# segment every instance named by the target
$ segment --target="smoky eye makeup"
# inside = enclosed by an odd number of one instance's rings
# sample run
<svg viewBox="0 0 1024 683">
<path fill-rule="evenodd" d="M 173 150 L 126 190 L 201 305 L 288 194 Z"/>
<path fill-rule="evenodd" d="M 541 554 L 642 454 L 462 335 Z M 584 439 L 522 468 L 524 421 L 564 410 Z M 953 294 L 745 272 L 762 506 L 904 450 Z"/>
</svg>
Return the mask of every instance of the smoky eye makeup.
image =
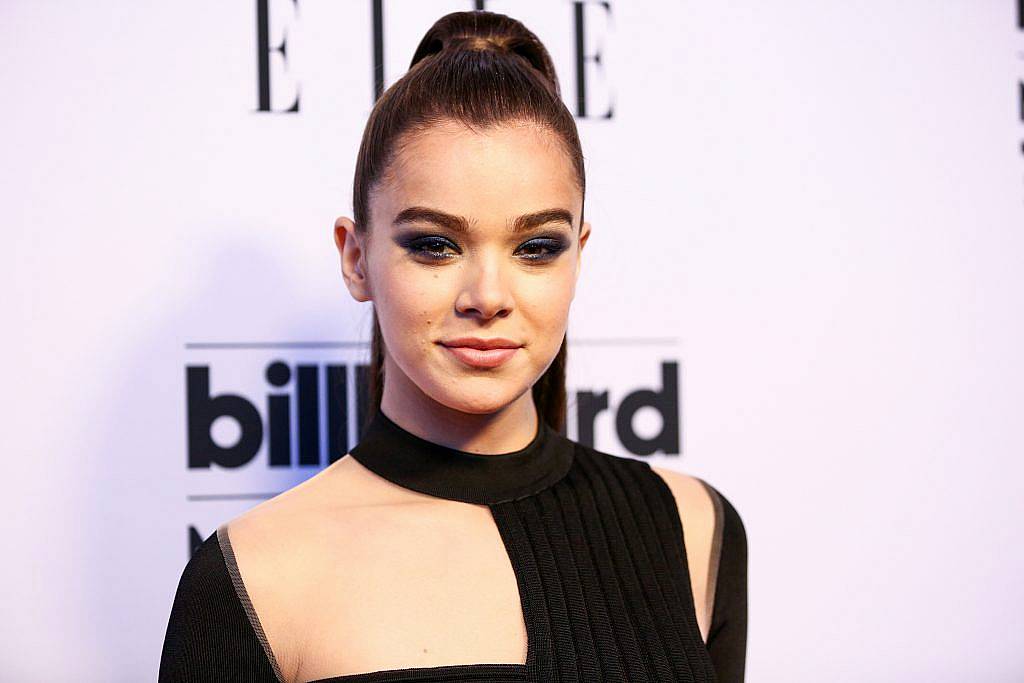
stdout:
<svg viewBox="0 0 1024 683">
<path fill-rule="evenodd" d="M 414 232 L 396 237 L 397 244 L 413 256 L 425 258 L 435 261 L 443 261 L 458 255 L 461 251 L 457 245 L 449 239 L 443 236 L 434 234 Z"/>
<path fill-rule="evenodd" d="M 555 233 L 548 235 L 542 235 L 528 240 L 519 247 L 517 251 L 523 254 L 528 260 L 547 261 L 552 260 L 568 248 L 569 242 L 565 236 L 560 234 Z"/>
<path fill-rule="evenodd" d="M 423 261 L 438 263 L 456 258 L 462 254 L 462 248 L 453 240 L 445 236 L 435 233 L 412 231 L 395 237 L 395 242 L 412 256 Z M 523 241 L 516 247 L 514 255 L 526 263 L 540 264 L 551 262 L 569 247 L 570 241 L 567 236 L 556 232 L 541 234 Z"/>
</svg>

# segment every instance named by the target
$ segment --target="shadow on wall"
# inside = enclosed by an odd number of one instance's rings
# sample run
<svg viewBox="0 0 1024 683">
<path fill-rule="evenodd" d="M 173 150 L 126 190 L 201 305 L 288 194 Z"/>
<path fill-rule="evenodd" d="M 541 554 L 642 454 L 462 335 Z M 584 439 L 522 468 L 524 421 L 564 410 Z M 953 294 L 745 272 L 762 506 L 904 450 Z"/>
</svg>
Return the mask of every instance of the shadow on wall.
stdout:
<svg viewBox="0 0 1024 683">
<path fill-rule="evenodd" d="M 317 439 L 321 465 L 298 465 L 299 430 L 280 436 L 294 423 L 295 399 L 279 414 L 267 416 L 278 394 L 277 408 L 297 394 L 295 377 L 280 390 L 268 383 L 266 368 L 279 359 L 287 366 L 348 367 L 346 406 L 352 401 L 355 364 L 366 362 L 366 344 L 342 348 L 256 348 L 242 347 L 186 349 L 186 342 L 277 342 L 369 339 L 370 307 L 333 317 L 337 301 L 318 301 L 302 291 L 276 255 L 249 242 L 223 245 L 209 262 L 192 270 L 202 276 L 200 283 L 171 304 L 155 303 L 164 314 L 138 327 L 119 330 L 134 337 L 122 343 L 129 350 L 94 397 L 96 426 L 80 430 L 92 438 L 81 446 L 86 459 L 104 466 L 88 468 L 67 504 L 76 514 L 83 547 L 80 566 L 68 568 L 68 613 L 78 633 L 107 669 L 91 672 L 99 680 L 154 680 L 174 592 L 189 554 L 190 537 L 206 539 L 220 525 L 275 494 L 306 480 L 328 463 L 326 440 Z M 189 468 L 185 365 L 209 368 L 212 395 L 232 394 L 250 402 L 265 426 L 257 455 L 239 468 Z M 211 425 L 212 442 L 228 449 L 243 437 L 237 421 L 221 418 Z M 291 457 L 293 465 L 270 467 L 271 440 L 278 446 L 277 458 Z M 326 432 L 326 406 L 318 405 L 318 437 Z M 340 301 L 352 301 L 342 284 L 337 293 Z"/>
</svg>

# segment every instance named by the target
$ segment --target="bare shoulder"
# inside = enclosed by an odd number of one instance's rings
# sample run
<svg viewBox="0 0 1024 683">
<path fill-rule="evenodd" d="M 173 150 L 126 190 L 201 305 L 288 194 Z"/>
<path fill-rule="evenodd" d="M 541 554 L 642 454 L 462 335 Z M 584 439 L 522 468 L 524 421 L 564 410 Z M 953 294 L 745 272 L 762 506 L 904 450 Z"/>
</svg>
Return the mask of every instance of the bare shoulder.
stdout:
<svg viewBox="0 0 1024 683">
<path fill-rule="evenodd" d="M 710 576 L 714 566 L 712 555 L 714 545 L 716 525 L 716 505 L 711 492 L 701 479 L 685 473 L 662 467 L 651 466 L 652 470 L 664 480 L 674 497 L 681 522 L 695 608 L 702 636 L 706 640 L 712 617 L 714 577 Z"/>
<path fill-rule="evenodd" d="M 307 644 L 305 638 L 311 630 L 311 604 L 331 609 L 323 603 L 333 598 L 323 594 L 319 587 L 345 583 L 347 562 L 362 539 L 372 534 L 378 502 L 388 494 L 354 458 L 346 456 L 299 485 L 252 508 L 224 524 L 232 551 L 237 582 L 243 593 L 240 598 L 247 601 L 258 618 L 267 642 L 286 681 L 297 678 Z"/>
<path fill-rule="evenodd" d="M 345 534 L 374 516 L 372 508 L 401 501 L 403 492 L 368 470 L 351 457 L 343 457 L 302 483 L 248 510 L 227 522 L 231 542 L 240 556 L 245 554 L 248 565 L 255 571 L 267 567 L 279 571 L 295 566 L 309 567 L 309 562 L 300 562 L 303 548 L 314 548 L 319 552 L 323 551 L 322 544 L 331 536 Z"/>
<path fill-rule="evenodd" d="M 684 534 L 688 531 L 685 527 L 688 521 L 697 533 L 701 529 L 713 531 L 715 519 L 715 505 L 711 493 L 702 481 L 697 477 L 671 469 L 652 465 L 651 469 L 657 473 L 667 484 L 675 499 L 684 525 Z"/>
<path fill-rule="evenodd" d="M 280 572 L 295 563 L 296 552 L 315 542 L 329 529 L 324 523 L 331 519 L 336 523 L 348 518 L 344 515 L 333 514 L 358 502 L 358 493 L 363 490 L 358 484 L 359 472 L 352 458 L 342 458 L 304 482 L 244 512 L 226 523 L 231 543 L 241 564 L 244 557 L 245 568 L 253 572 L 269 569 Z"/>
</svg>

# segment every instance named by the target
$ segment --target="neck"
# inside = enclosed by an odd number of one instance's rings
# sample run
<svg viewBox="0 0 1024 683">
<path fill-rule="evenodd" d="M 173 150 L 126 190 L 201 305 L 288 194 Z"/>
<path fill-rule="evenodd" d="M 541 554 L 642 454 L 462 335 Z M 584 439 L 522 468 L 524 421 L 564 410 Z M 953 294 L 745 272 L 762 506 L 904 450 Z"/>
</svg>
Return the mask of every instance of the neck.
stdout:
<svg viewBox="0 0 1024 683">
<path fill-rule="evenodd" d="M 475 454 L 498 454 L 516 451 L 526 446 L 537 433 L 539 417 L 529 389 L 512 402 L 493 410 L 488 406 L 473 406 L 483 412 L 470 412 L 441 404 L 425 394 L 401 372 L 387 373 L 380 409 L 394 422 L 410 433 L 437 444 Z"/>
<path fill-rule="evenodd" d="M 440 498 L 478 504 L 496 504 L 518 500 L 538 493 L 566 476 L 574 461 L 575 445 L 541 420 L 532 439 L 517 450 L 489 453 L 474 453 L 438 443 L 412 433 L 390 419 L 382 405 L 365 429 L 358 443 L 349 453 L 351 457 L 376 474 L 404 488 Z"/>
</svg>

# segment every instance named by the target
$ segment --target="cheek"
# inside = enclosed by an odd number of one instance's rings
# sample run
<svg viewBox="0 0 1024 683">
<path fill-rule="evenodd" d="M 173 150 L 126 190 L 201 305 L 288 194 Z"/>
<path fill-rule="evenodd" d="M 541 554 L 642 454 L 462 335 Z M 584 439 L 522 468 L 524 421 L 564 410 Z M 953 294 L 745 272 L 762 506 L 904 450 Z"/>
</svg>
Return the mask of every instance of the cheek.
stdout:
<svg viewBox="0 0 1024 683">
<path fill-rule="evenodd" d="M 573 298 L 575 282 L 573 269 L 569 267 L 550 272 L 547 277 L 537 279 L 523 288 L 520 300 L 520 307 L 525 317 L 531 322 L 537 333 L 548 331 L 544 337 L 557 347 L 561 343 L 562 331 L 566 323 Z"/>
<path fill-rule="evenodd" d="M 388 270 L 378 275 L 374 284 L 374 298 L 382 328 L 391 349 L 405 348 L 411 351 L 417 347 L 431 344 L 435 335 L 431 332 L 440 323 L 451 304 L 453 295 L 449 292 L 449 285 L 440 274 L 418 267 L 400 263 L 388 264 Z"/>
</svg>

